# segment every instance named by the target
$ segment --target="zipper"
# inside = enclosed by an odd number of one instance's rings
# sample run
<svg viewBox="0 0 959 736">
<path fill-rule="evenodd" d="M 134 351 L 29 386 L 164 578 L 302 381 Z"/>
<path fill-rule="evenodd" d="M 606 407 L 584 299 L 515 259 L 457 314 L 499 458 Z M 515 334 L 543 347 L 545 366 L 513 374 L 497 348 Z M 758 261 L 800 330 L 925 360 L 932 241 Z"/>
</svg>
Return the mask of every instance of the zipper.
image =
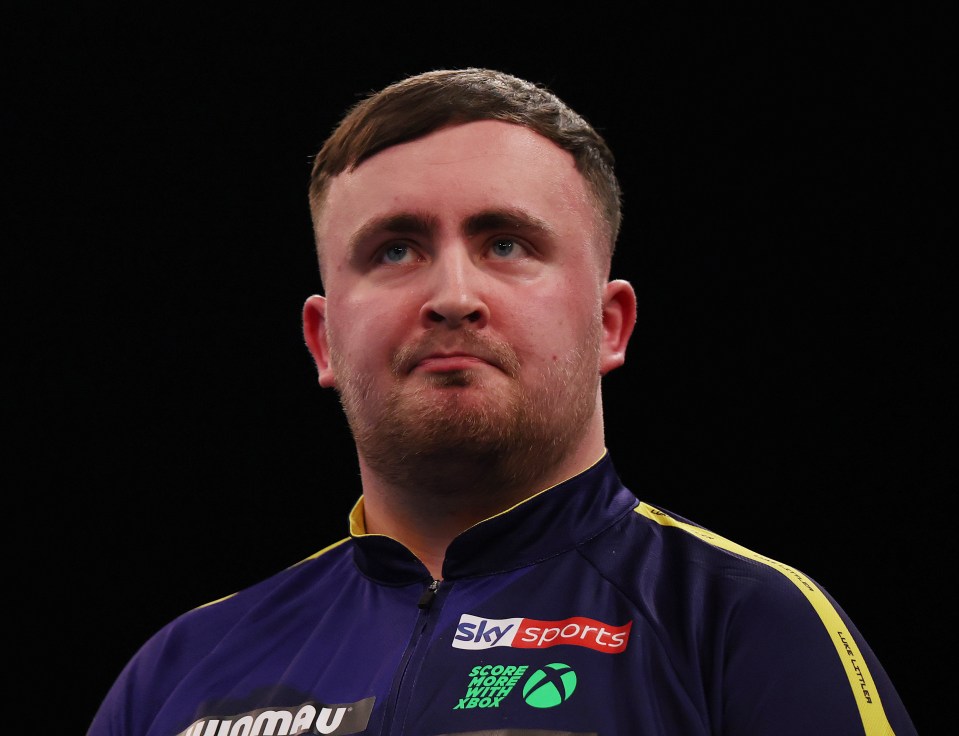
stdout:
<svg viewBox="0 0 959 736">
<path fill-rule="evenodd" d="M 418 607 L 422 610 L 427 610 L 430 608 L 435 597 L 441 581 L 434 579 L 425 589 L 418 602 Z"/>
<path fill-rule="evenodd" d="M 401 693 L 410 686 L 415 677 L 414 673 L 421 667 L 425 653 L 425 642 L 424 638 L 430 623 L 430 610 L 436 598 L 442 581 L 433 579 L 424 589 L 417 603 L 419 611 L 417 623 L 411 640 L 399 666 L 384 718 L 384 734 L 402 734 L 402 726 L 405 721 L 408 702 L 401 700 Z M 412 692 L 406 692 L 406 698 L 412 696 Z"/>
</svg>

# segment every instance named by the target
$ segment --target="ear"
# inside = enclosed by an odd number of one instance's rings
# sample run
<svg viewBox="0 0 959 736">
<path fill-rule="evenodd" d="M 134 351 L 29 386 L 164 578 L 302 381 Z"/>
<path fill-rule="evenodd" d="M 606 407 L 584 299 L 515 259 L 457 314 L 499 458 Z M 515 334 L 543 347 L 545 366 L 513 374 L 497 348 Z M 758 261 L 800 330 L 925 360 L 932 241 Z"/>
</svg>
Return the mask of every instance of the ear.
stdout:
<svg viewBox="0 0 959 736">
<path fill-rule="evenodd" d="M 326 314 L 327 303 L 324 297 L 317 295 L 313 295 L 306 300 L 303 310 L 303 326 L 305 342 L 316 364 L 319 384 L 325 388 L 335 387 L 335 379 L 330 359 L 330 353 L 326 328 Z"/>
<path fill-rule="evenodd" d="M 636 322 L 636 297 L 632 285 L 624 280 L 612 280 L 605 285 L 602 317 L 603 334 L 600 357 L 600 374 L 604 375 L 610 371 L 624 364 L 626 348 Z"/>
</svg>

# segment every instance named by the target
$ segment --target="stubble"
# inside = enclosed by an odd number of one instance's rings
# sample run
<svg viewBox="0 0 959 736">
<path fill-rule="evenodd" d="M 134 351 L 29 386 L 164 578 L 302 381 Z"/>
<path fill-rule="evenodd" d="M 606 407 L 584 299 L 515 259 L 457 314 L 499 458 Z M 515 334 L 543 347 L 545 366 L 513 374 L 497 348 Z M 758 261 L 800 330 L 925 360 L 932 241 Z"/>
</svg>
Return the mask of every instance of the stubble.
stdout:
<svg viewBox="0 0 959 736">
<path fill-rule="evenodd" d="M 369 468 L 389 485 L 415 496 L 432 498 L 484 494 L 508 497 L 518 491 L 532 491 L 582 438 L 595 409 L 599 378 L 598 363 L 600 330 L 598 324 L 588 331 L 586 342 L 542 369 L 533 380 L 521 381 L 520 362 L 510 345 L 476 332 L 464 332 L 457 343 L 462 349 L 479 351 L 494 358 L 503 380 L 492 380 L 487 367 L 413 377 L 409 373 L 411 356 L 420 353 L 433 336 L 427 335 L 423 342 L 400 349 L 391 359 L 393 379 L 389 390 L 382 395 L 374 389 L 372 377 L 351 372 L 341 365 L 336 350 L 331 350 L 342 405 L 360 454 Z"/>
</svg>

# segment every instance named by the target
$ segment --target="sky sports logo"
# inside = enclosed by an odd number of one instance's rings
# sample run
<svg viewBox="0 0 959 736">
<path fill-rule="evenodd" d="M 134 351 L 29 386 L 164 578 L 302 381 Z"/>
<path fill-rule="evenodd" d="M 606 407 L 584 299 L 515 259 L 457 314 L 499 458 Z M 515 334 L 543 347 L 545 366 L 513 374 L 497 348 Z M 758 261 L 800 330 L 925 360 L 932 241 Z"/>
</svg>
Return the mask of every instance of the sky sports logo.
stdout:
<svg viewBox="0 0 959 736">
<path fill-rule="evenodd" d="M 462 613 L 452 644 L 454 648 L 476 650 L 502 646 L 529 649 L 539 649 L 560 645 L 569 645 L 586 647 L 603 653 L 614 654 L 624 651 L 627 645 L 632 621 L 618 627 L 585 617 L 574 617 L 557 621 L 547 621 L 523 618 L 489 619 Z"/>
</svg>

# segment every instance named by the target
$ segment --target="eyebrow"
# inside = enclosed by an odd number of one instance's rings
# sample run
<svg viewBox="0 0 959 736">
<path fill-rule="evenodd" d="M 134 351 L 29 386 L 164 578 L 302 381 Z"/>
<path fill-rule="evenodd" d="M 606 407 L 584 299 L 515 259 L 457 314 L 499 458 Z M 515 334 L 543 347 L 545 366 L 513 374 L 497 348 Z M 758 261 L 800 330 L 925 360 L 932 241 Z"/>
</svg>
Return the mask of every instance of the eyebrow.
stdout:
<svg viewBox="0 0 959 736">
<path fill-rule="evenodd" d="M 522 232 L 534 232 L 549 236 L 555 236 L 555 230 L 545 221 L 521 209 L 508 208 L 484 211 L 468 217 L 462 229 L 465 235 L 471 236 L 494 230 L 510 230 Z"/>
<path fill-rule="evenodd" d="M 437 225 L 435 217 L 413 212 L 401 212 L 374 218 L 365 223 L 351 235 L 348 241 L 348 249 L 354 253 L 362 242 L 376 233 L 408 234 L 426 236 L 435 230 Z"/>
<path fill-rule="evenodd" d="M 470 237 L 494 230 L 506 230 L 555 236 L 555 229 L 544 220 L 524 210 L 517 208 L 501 208 L 482 211 L 468 217 L 461 227 L 461 232 Z M 374 218 L 362 225 L 348 240 L 349 251 L 355 252 L 364 240 L 378 233 L 386 233 L 428 236 L 437 230 L 438 222 L 435 216 L 414 212 L 400 212 Z"/>
</svg>

